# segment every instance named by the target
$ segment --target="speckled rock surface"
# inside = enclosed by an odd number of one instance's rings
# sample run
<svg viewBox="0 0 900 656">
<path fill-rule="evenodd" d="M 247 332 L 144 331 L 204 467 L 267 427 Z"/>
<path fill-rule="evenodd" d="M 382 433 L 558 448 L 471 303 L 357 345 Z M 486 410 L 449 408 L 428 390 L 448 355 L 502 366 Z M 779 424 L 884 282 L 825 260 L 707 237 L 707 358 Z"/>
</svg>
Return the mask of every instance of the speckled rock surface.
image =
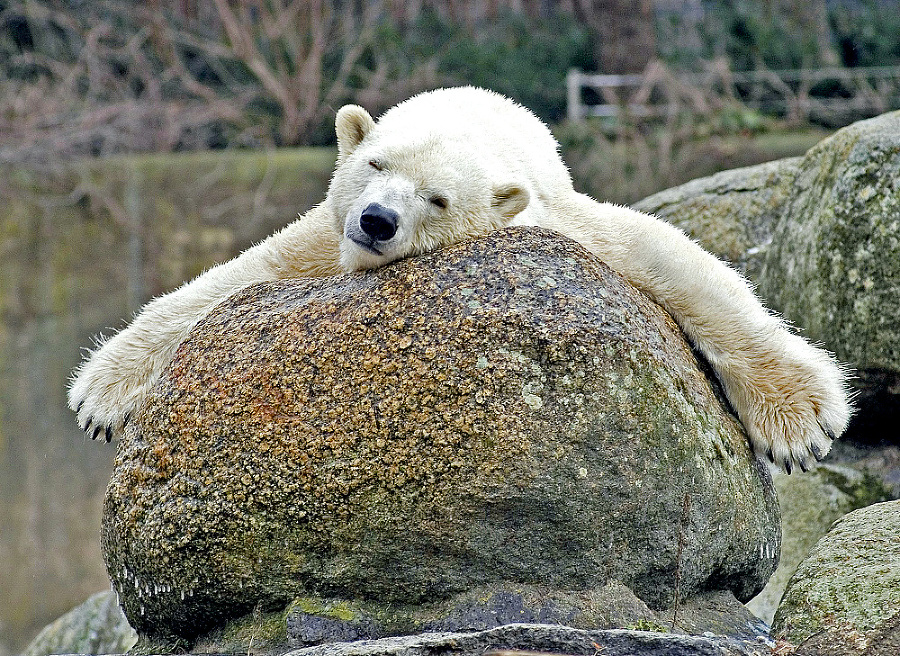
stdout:
<svg viewBox="0 0 900 656">
<path fill-rule="evenodd" d="M 828 531 L 836 520 L 849 512 L 871 504 L 896 498 L 883 481 L 862 465 L 838 464 L 829 462 L 802 476 L 788 475 L 779 472 L 774 477 L 782 518 L 782 548 L 778 567 L 762 592 L 746 605 L 754 614 L 770 624 L 789 580 L 801 562 L 815 545 Z"/>
<path fill-rule="evenodd" d="M 317 280 L 289 281 L 253 286 L 224 303 L 194 329 L 120 443 L 104 510 L 103 543 L 108 568 L 130 622 L 143 635 L 187 640 L 245 612 L 283 608 L 294 598 L 373 600 L 398 607 L 439 602 L 482 586 L 524 584 L 565 591 L 594 590 L 618 580 L 654 609 L 701 591 L 728 588 L 744 601 L 760 590 L 776 565 L 780 537 L 777 505 L 767 472 L 757 466 L 738 423 L 726 412 L 671 319 L 574 242 L 545 231 L 515 228 L 370 272 Z"/>
<path fill-rule="evenodd" d="M 21 656 L 47 656 L 51 654 L 122 654 L 132 647 L 138 639 L 135 631 L 130 627 L 117 602 L 116 593 L 106 591 L 94 595 L 80 605 L 45 627 L 23 652 Z"/>
<path fill-rule="evenodd" d="M 759 283 L 759 292 L 790 319 L 804 328 L 810 338 L 824 342 L 840 359 L 860 369 L 900 372 L 900 307 L 897 300 L 900 293 L 900 111 L 848 126 L 810 150 L 803 160 L 794 181 L 791 195 L 784 207 L 784 220 L 778 223 Z"/>
<path fill-rule="evenodd" d="M 790 581 L 772 627 L 773 636 L 800 644 L 819 634 L 845 638 L 847 643 L 863 645 L 886 631 L 895 638 L 895 646 L 900 645 L 900 523 L 900 501 L 888 501 L 857 510 L 841 518 L 816 545 L 807 558 L 803 561 Z"/>
<path fill-rule="evenodd" d="M 677 636 L 651 632 L 626 630 L 586 631 L 564 626 L 531 624 L 512 624 L 484 631 L 467 633 L 436 633 L 351 643 L 322 645 L 288 652 L 287 656 L 424 656 L 428 654 L 444 654 L 456 656 L 480 656 L 486 653 L 504 654 L 504 650 L 522 650 L 518 653 L 556 653 L 577 656 L 633 656 L 637 654 L 644 656 L 767 656 L 772 652 L 764 643 L 729 639 L 721 637 Z"/>
<path fill-rule="evenodd" d="M 758 279 L 776 226 L 781 219 L 784 207 L 792 190 L 792 184 L 799 170 L 802 158 L 789 158 L 754 166 L 726 171 L 659 192 L 635 204 L 635 208 L 655 215 L 679 227 L 709 250 L 738 268 L 751 279 Z"/>
</svg>

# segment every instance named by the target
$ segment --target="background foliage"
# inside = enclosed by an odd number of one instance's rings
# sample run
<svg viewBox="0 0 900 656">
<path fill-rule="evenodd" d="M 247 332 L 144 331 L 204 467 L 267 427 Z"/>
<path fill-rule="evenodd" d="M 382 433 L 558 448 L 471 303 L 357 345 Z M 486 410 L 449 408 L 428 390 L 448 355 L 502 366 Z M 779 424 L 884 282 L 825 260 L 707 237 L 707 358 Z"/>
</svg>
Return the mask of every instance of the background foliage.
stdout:
<svg viewBox="0 0 900 656">
<path fill-rule="evenodd" d="M 548 122 L 559 122 L 565 114 L 565 74 L 570 67 L 596 71 L 605 48 L 595 28 L 598 16 L 614 22 L 622 11 L 614 1 L 544 2 L 530 11 L 501 10 L 491 17 L 474 11 L 475 3 L 454 3 L 456 12 L 419 0 L 420 11 L 396 13 L 415 2 L 304 0 L 195 0 L 188 2 L 117 0 L 0 0 L 0 161 L 32 161 L 40 158 L 137 152 L 321 144 L 333 142 L 332 119 L 337 106 L 356 101 L 376 113 L 417 92 L 443 85 L 475 84 L 489 87 L 523 102 Z M 646 15 L 659 58 L 677 70 L 699 70 L 710 61 L 725 57 L 733 70 L 831 65 L 862 66 L 900 64 L 900 16 L 895 3 L 882 0 L 846 0 L 797 3 L 775 0 L 659 0 Z M 641 71 L 652 53 L 636 53 L 630 68 Z"/>
</svg>

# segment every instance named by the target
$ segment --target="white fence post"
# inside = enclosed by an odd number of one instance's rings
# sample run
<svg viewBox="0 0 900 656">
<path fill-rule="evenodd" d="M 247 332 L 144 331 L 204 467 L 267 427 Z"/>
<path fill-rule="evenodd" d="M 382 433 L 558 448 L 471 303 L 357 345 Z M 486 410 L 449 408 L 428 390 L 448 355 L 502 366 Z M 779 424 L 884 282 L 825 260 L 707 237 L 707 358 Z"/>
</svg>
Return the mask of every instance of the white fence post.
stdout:
<svg viewBox="0 0 900 656">
<path fill-rule="evenodd" d="M 566 82 L 567 86 L 567 114 L 569 122 L 581 122 L 584 117 L 584 109 L 581 101 L 582 75 L 581 70 L 574 68 L 570 68 L 567 74 Z"/>
<path fill-rule="evenodd" d="M 744 87 L 744 104 L 756 110 L 783 112 L 789 119 L 806 120 L 812 115 L 833 119 L 847 113 L 880 113 L 900 107 L 900 66 L 885 67 L 804 69 L 792 70 L 759 70 L 727 73 L 727 80 L 721 77 L 723 71 L 700 74 L 670 74 L 686 86 L 711 93 L 717 78 L 734 90 L 725 94 L 730 97 L 738 92 L 738 87 Z M 628 113 L 635 116 L 666 115 L 666 105 L 673 99 L 664 97 L 660 103 L 630 99 L 624 92 L 629 89 L 653 88 L 659 81 L 646 74 L 630 75 L 612 75 L 586 74 L 577 69 L 570 69 L 567 75 L 567 116 L 570 121 L 579 122 L 590 116 L 617 116 L 625 107 Z M 845 98 L 822 97 L 809 94 L 816 85 L 825 82 L 838 82 L 850 96 Z M 584 105 L 581 93 L 583 86 L 596 89 L 604 102 L 596 105 Z M 650 93 L 637 95 L 649 98 Z"/>
</svg>

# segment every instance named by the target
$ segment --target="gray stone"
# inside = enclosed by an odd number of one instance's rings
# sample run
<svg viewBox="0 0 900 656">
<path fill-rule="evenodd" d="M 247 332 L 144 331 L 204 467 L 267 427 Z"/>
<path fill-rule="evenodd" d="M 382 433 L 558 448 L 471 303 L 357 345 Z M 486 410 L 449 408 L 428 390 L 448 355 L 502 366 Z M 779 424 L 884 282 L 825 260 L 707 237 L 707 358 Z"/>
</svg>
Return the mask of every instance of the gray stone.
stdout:
<svg viewBox="0 0 900 656">
<path fill-rule="evenodd" d="M 511 624 L 480 632 L 466 633 L 434 633 L 349 643 L 338 643 L 305 648 L 289 652 L 286 656 L 425 656 L 433 654 L 451 654 L 463 656 L 480 656 L 488 652 L 499 656 L 519 654 L 523 652 L 556 653 L 577 656 L 633 656 L 637 654 L 641 656 L 769 656 L 772 650 L 762 641 L 746 641 L 710 636 L 682 636 L 644 631 L 622 630 L 587 631 L 564 626 L 525 624 Z"/>
<path fill-rule="evenodd" d="M 803 643 L 818 634 L 845 636 L 845 641 L 863 644 L 871 641 L 881 632 L 897 636 L 897 619 L 900 612 L 900 501 L 890 501 L 869 506 L 846 515 L 819 541 L 791 578 L 772 626 L 772 635 L 796 644 Z"/>
<path fill-rule="evenodd" d="M 373 271 L 315 280 L 293 280 L 253 286 L 219 306 L 187 339 L 120 444 L 104 510 L 103 540 L 106 562 L 130 622 L 145 636 L 189 641 L 236 616 L 285 608 L 294 599 L 314 598 L 318 603 L 375 601 L 392 609 L 440 603 L 488 586 L 532 586 L 578 598 L 618 580 L 654 611 L 705 592 L 730 591 L 743 601 L 758 593 L 774 569 L 779 547 L 779 518 L 771 480 L 754 458 L 739 425 L 725 409 L 673 320 L 580 246 L 552 232 L 514 228 Z"/>
<path fill-rule="evenodd" d="M 754 166 L 726 171 L 660 192 L 637 203 L 635 208 L 655 215 L 679 227 L 708 250 L 735 266 L 751 279 L 758 279 L 777 224 L 781 220 L 785 204 L 792 190 L 792 185 L 803 158 L 789 158 Z"/>
<path fill-rule="evenodd" d="M 712 634 L 754 639 L 767 634 L 768 626 L 756 618 L 729 592 L 697 594 L 679 605 L 677 613 L 672 610 L 653 611 L 629 589 L 619 582 L 610 582 L 600 589 L 574 592 L 543 589 L 533 586 L 498 584 L 474 590 L 441 602 L 404 607 L 367 601 L 351 603 L 340 601 L 324 604 L 318 599 L 300 599 L 293 602 L 286 619 L 288 645 L 299 647 L 322 643 L 377 638 L 395 635 L 441 632 L 468 632 L 485 630 L 512 623 L 560 624 L 568 626 L 598 628 L 636 627 L 685 634 Z"/>
<path fill-rule="evenodd" d="M 900 161 L 900 112 L 894 112 L 844 128 L 809 151 L 802 161 L 766 257 L 766 264 L 758 280 L 760 294 L 790 319 L 803 328 L 810 338 L 823 342 L 841 359 L 859 369 L 900 373 Z"/>
<path fill-rule="evenodd" d="M 116 594 L 112 592 L 102 592 L 94 595 L 80 605 L 45 627 L 23 652 L 21 656 L 46 656 L 50 654 L 121 654 L 131 648 L 137 640 L 137 635 L 128 623 L 117 602 Z"/>
</svg>

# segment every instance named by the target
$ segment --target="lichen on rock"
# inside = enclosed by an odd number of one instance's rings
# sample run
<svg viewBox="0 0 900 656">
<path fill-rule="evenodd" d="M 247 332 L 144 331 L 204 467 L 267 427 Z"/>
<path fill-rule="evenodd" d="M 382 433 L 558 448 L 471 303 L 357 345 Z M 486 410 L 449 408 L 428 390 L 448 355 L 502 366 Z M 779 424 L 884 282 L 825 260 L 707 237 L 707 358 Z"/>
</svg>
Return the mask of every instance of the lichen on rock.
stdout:
<svg viewBox="0 0 900 656">
<path fill-rule="evenodd" d="M 896 620 L 900 615 L 900 501 L 888 501 L 857 510 L 841 518 L 816 545 L 791 578 L 775 617 L 772 628 L 773 635 L 796 644 L 801 644 L 818 634 L 827 634 L 832 641 L 842 637 L 864 644 L 888 627 L 896 642 L 900 636 L 900 628 Z"/>
<path fill-rule="evenodd" d="M 758 465 L 736 420 L 729 414 L 672 319 L 579 245 L 552 232 L 522 228 L 506 230 L 366 273 L 254 285 L 228 300 L 198 324 L 121 440 L 106 499 L 103 535 L 105 559 L 127 615 L 142 636 L 192 640 L 235 616 L 280 610 L 301 597 L 403 606 L 441 602 L 484 586 L 517 584 L 578 593 L 619 581 L 654 610 L 708 591 L 726 590 L 744 601 L 760 590 L 778 562 L 778 510 L 768 473 Z"/>
</svg>

